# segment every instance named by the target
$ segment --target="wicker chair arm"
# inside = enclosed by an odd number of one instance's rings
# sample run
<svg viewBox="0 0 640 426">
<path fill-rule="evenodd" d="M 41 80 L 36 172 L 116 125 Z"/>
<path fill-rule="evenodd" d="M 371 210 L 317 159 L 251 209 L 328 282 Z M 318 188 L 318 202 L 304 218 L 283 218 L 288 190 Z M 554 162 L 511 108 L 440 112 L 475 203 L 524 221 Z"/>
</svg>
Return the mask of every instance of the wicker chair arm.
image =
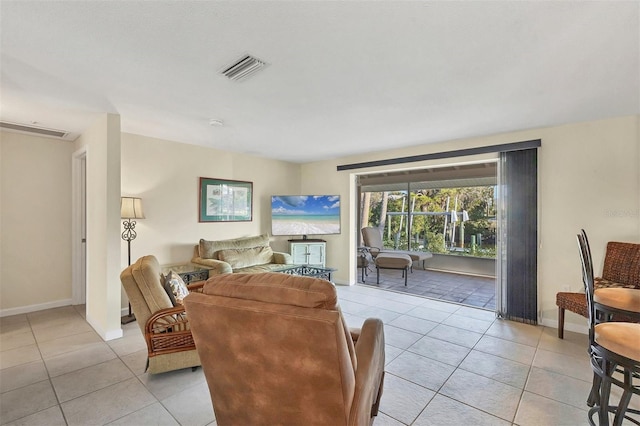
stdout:
<svg viewBox="0 0 640 426">
<path fill-rule="evenodd" d="M 183 306 L 177 306 L 171 308 L 163 309 L 157 312 L 150 317 L 145 326 L 145 339 L 147 344 L 149 357 L 186 350 L 196 349 L 187 318 L 185 314 L 185 310 Z"/>
<path fill-rule="evenodd" d="M 188 327 L 179 327 L 179 325 L 186 325 L 188 322 L 186 316 L 180 317 L 179 314 L 185 314 L 185 309 L 183 305 L 170 308 L 162 309 L 153 314 L 147 321 L 145 329 L 147 334 L 151 333 L 155 334 L 159 332 L 170 332 L 174 328 L 180 330 Z M 165 322 L 160 322 L 163 318 Z"/>
</svg>

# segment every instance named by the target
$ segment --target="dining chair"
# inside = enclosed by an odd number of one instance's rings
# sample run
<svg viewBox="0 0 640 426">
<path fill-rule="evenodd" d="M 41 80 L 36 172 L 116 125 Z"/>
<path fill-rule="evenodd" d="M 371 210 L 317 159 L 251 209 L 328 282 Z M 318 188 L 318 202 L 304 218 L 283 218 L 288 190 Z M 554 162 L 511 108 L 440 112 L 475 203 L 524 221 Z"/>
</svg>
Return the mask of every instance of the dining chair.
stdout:
<svg viewBox="0 0 640 426">
<path fill-rule="evenodd" d="M 609 426 L 609 413 L 614 413 L 613 426 L 621 426 L 624 419 L 640 425 L 635 417 L 640 415 L 640 410 L 629 408 L 629 404 L 633 395 L 640 395 L 640 333 L 640 324 L 628 322 L 608 322 L 612 308 L 604 303 L 611 299 L 597 297 L 594 291 L 593 267 L 589 245 L 586 233 L 583 229 L 577 236 L 582 269 L 582 275 L 588 307 L 589 333 L 589 352 L 591 364 L 594 373 L 592 387 L 587 402 L 588 406 L 592 407 L 588 413 L 588 420 L 590 425 L 595 426 L 593 416 L 598 413 L 598 426 Z M 609 405 L 612 385 L 618 386 L 623 392 L 617 406 Z"/>
</svg>

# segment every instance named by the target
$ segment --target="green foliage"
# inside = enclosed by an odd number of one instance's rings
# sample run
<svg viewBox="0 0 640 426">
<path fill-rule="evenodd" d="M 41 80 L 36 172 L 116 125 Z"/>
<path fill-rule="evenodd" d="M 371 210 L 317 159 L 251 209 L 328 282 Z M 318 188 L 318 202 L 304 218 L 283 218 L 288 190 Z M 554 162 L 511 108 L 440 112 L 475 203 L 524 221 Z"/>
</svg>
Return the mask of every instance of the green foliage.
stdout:
<svg viewBox="0 0 640 426">
<path fill-rule="evenodd" d="M 493 186 L 475 187 L 428 189 L 413 189 L 407 197 L 407 191 L 390 191 L 387 201 L 386 213 L 401 212 L 433 212 L 440 213 L 453 210 L 460 212 L 466 209 L 470 219 L 464 223 L 464 251 L 455 251 L 455 254 L 489 257 L 495 257 L 495 232 L 494 219 L 496 215 Z M 383 237 L 385 247 L 391 249 L 406 249 L 410 246 L 412 250 L 427 250 L 433 253 L 449 253 L 450 239 L 452 224 L 448 223 L 445 231 L 445 215 L 411 215 L 411 235 L 409 239 L 406 234 L 408 215 L 390 215 L 381 219 L 383 192 L 370 192 L 369 226 L 380 226 L 381 221 L 385 222 Z M 482 243 L 471 252 L 471 235 L 479 236 Z M 459 228 L 455 229 L 456 246 L 459 244 Z"/>
<path fill-rule="evenodd" d="M 446 253 L 447 251 L 445 245 L 445 241 L 444 236 L 440 233 L 436 234 L 430 233 L 428 249 L 431 253 Z"/>
</svg>

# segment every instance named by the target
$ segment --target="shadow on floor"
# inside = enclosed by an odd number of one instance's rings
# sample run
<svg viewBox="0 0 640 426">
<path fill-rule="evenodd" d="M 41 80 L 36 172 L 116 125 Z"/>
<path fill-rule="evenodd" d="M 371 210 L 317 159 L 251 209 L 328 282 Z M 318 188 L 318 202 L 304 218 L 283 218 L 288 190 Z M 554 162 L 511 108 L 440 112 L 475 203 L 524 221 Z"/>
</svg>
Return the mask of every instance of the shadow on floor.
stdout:
<svg viewBox="0 0 640 426">
<path fill-rule="evenodd" d="M 491 278 L 420 269 L 414 268 L 413 272 L 409 272 L 407 287 L 404 283 L 404 279 L 400 270 L 380 269 L 380 284 L 376 284 L 376 272 L 375 267 L 370 267 L 364 281 L 362 279 L 361 270 L 358 271 L 358 283 L 364 285 L 422 296 L 491 310 L 495 310 L 495 278 Z"/>
</svg>

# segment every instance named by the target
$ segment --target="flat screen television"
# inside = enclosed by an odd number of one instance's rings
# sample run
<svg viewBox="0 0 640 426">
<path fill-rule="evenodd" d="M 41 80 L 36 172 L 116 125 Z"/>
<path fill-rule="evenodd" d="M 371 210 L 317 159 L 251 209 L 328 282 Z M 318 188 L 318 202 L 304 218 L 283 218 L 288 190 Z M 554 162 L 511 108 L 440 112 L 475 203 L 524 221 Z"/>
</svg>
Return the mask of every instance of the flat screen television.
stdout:
<svg viewBox="0 0 640 426">
<path fill-rule="evenodd" d="M 305 238 L 310 235 L 317 235 L 340 234 L 340 195 L 316 195 L 288 196 L 278 195 L 271 198 L 272 220 L 271 224 L 272 236 L 301 236 Z"/>
</svg>

